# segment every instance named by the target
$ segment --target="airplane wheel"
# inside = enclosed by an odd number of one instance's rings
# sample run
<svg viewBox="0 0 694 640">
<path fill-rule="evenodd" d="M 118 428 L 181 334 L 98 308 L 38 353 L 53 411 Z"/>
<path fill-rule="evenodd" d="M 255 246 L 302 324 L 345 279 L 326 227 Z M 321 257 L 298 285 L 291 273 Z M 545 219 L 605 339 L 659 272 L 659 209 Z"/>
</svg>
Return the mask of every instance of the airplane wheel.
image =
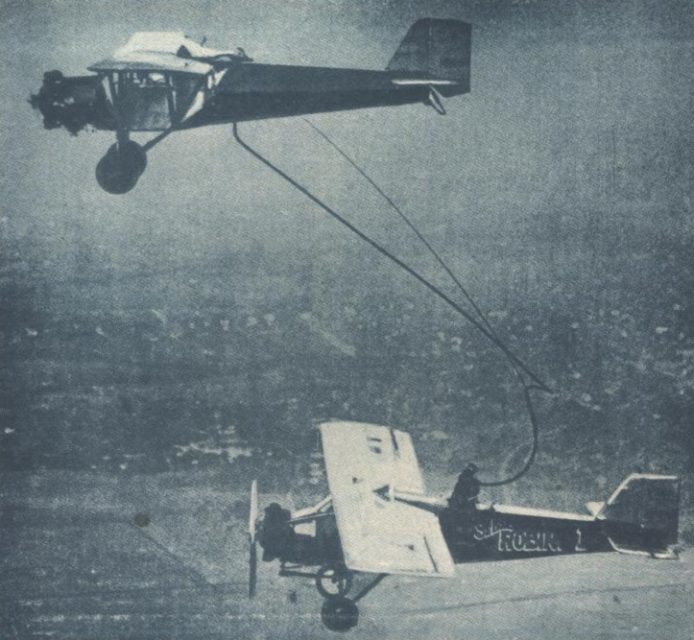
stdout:
<svg viewBox="0 0 694 640">
<path fill-rule="evenodd" d="M 100 186 L 109 193 L 116 194 L 122 194 L 131 190 L 136 184 L 146 167 L 147 161 L 146 154 L 142 147 L 133 141 L 129 140 L 112 145 L 98 163 L 96 169 L 96 179 Z"/>
<path fill-rule="evenodd" d="M 351 572 L 338 570 L 331 567 L 325 566 L 320 569 L 316 578 L 316 586 L 320 594 L 327 599 L 342 598 L 351 590 L 353 577 Z"/>
<path fill-rule="evenodd" d="M 325 600 L 321 610 L 321 619 L 326 628 L 332 631 L 345 632 L 357 625 L 359 617 L 359 611 L 357 606 L 353 601 L 343 597 L 337 597 Z"/>
</svg>

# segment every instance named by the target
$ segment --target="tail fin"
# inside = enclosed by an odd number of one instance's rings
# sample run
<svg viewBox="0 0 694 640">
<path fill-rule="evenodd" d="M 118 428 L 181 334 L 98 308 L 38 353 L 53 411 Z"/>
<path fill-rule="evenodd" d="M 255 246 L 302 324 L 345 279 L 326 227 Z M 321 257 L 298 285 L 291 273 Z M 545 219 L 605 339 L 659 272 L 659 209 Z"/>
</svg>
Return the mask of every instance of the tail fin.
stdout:
<svg viewBox="0 0 694 640">
<path fill-rule="evenodd" d="M 640 553 L 659 558 L 676 557 L 670 546 L 677 544 L 679 516 L 679 479 L 675 476 L 667 476 L 651 474 L 632 474 L 624 480 L 608 500 L 598 516 L 605 524 L 605 530 L 611 545 L 618 551 L 625 553 Z"/>
<path fill-rule="evenodd" d="M 452 95 L 470 92 L 471 24 L 455 20 L 425 18 L 417 21 L 411 27 L 387 66 L 387 70 L 401 74 L 403 81 L 410 79 L 414 80 L 447 81 L 448 87 L 436 85 L 443 95 Z"/>
</svg>

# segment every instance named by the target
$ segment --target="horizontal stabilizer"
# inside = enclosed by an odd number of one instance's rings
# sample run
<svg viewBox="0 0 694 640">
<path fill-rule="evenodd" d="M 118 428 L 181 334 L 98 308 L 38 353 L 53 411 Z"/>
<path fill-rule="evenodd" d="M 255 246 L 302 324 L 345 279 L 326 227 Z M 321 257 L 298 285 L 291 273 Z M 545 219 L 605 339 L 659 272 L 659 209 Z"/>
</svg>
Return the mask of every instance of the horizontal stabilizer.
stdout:
<svg viewBox="0 0 694 640">
<path fill-rule="evenodd" d="M 599 515 L 605 504 L 605 502 L 598 502 L 592 501 L 585 504 L 588 511 L 595 517 Z"/>
</svg>

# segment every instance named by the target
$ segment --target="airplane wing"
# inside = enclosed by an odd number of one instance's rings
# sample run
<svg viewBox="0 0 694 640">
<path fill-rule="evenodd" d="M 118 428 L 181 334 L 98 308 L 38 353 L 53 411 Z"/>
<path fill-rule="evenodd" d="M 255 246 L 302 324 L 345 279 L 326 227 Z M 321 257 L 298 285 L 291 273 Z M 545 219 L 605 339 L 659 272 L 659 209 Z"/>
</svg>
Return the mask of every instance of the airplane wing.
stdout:
<svg viewBox="0 0 694 640">
<path fill-rule="evenodd" d="M 213 66 L 205 61 L 192 58 L 213 58 L 221 56 L 239 57 L 237 53 L 212 49 L 199 45 L 182 33 L 172 32 L 139 32 L 134 34 L 124 46 L 115 51 L 112 57 L 89 66 L 90 71 L 151 71 L 184 73 L 198 75 L 205 75 L 213 71 Z"/>
<path fill-rule="evenodd" d="M 177 56 L 166 52 L 151 52 L 134 52 L 111 58 L 95 63 L 87 68 L 91 71 L 101 72 L 106 71 L 139 71 L 172 72 L 205 76 L 213 70 L 213 66 L 207 63 Z"/>
<path fill-rule="evenodd" d="M 321 423 L 320 428 L 327 475 L 346 566 L 355 571 L 437 577 L 448 577 L 454 574 L 454 564 L 435 515 L 413 506 L 390 499 L 383 491 L 380 495 L 374 492 L 386 486 L 413 494 L 424 494 L 424 485 L 410 436 L 405 432 L 382 426 L 351 422 Z"/>
</svg>

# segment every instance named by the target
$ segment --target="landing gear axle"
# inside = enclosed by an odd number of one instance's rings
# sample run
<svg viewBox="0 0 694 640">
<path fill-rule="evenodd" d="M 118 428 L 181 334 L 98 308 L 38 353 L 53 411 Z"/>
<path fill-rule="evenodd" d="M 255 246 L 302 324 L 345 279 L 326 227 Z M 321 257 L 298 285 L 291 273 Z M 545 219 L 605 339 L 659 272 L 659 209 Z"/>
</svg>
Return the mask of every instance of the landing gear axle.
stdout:
<svg viewBox="0 0 694 640">
<path fill-rule="evenodd" d="M 315 580 L 317 589 L 322 596 L 327 599 L 338 598 L 345 597 L 352 587 L 353 576 L 351 571 L 345 570 L 335 569 L 329 566 L 325 566 L 320 569 Z"/>
</svg>

